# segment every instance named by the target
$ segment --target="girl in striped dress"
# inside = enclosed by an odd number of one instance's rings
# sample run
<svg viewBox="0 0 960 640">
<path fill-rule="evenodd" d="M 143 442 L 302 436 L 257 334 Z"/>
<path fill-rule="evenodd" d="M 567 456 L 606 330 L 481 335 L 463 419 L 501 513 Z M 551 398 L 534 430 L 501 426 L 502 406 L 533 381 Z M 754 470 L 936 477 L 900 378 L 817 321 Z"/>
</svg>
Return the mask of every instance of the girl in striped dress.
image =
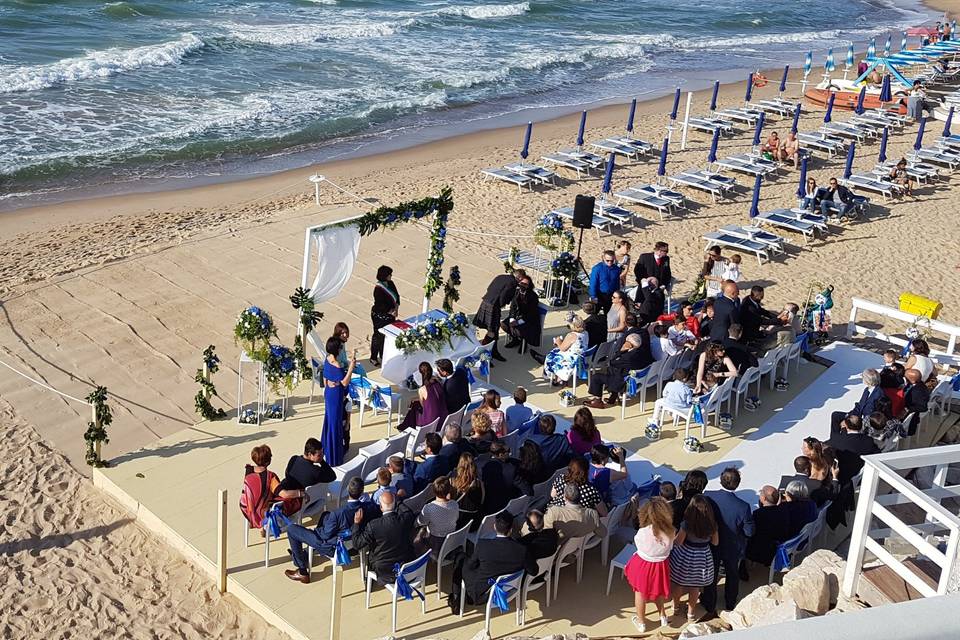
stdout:
<svg viewBox="0 0 960 640">
<path fill-rule="evenodd" d="M 679 615 L 681 606 L 680 599 L 685 593 L 688 597 L 687 612 L 687 619 L 690 623 L 696 620 L 694 610 L 702 588 L 712 584 L 714 577 L 714 565 L 710 547 L 718 545 L 718 529 L 710 502 L 700 494 L 692 497 L 684 513 L 682 524 L 670 555 L 670 576 L 673 588 L 674 615 Z"/>
</svg>

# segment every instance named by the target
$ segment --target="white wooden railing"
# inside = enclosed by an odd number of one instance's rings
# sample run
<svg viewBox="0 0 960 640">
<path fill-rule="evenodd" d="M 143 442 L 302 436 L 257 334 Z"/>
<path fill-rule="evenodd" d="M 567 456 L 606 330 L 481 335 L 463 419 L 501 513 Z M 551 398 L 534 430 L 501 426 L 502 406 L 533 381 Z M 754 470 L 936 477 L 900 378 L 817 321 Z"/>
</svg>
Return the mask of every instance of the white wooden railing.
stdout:
<svg viewBox="0 0 960 640">
<path fill-rule="evenodd" d="M 842 589 L 845 596 L 854 597 L 861 577 L 865 551 L 869 551 L 924 597 L 947 594 L 952 574 L 957 571 L 957 558 L 960 545 L 960 519 L 941 504 L 942 499 L 960 497 L 960 485 L 946 486 L 948 465 L 960 463 L 960 444 L 866 456 Z M 941 571 L 936 589 L 932 588 L 922 577 L 887 551 L 880 541 L 895 533 L 899 535 L 922 555 L 940 567 Z M 926 513 L 925 523 L 907 524 L 888 508 L 892 505 L 914 503 Z M 930 466 L 935 467 L 933 486 L 928 490 L 922 490 L 902 477 L 911 470 Z M 925 536 L 930 534 L 947 534 L 947 544 L 943 551 L 928 542 Z M 891 493 L 878 496 L 877 490 L 881 480 L 892 489 Z M 885 527 L 870 529 L 874 518 L 882 522 Z"/>
<path fill-rule="evenodd" d="M 898 320 L 911 324 L 916 323 L 923 331 L 943 334 L 947 339 L 946 351 L 939 351 L 931 350 L 931 356 L 938 361 L 937 356 L 949 356 L 948 360 L 953 359 L 958 337 L 960 337 L 960 327 L 937 320 L 927 319 L 921 316 L 918 323 L 918 316 L 890 307 L 859 298 L 853 297 L 851 301 L 851 311 L 846 336 L 851 338 L 858 334 L 879 339 L 903 347 L 909 342 L 905 339 L 886 334 L 878 330 L 868 328 L 857 324 L 857 316 L 860 311 L 867 311 L 884 317 Z"/>
</svg>

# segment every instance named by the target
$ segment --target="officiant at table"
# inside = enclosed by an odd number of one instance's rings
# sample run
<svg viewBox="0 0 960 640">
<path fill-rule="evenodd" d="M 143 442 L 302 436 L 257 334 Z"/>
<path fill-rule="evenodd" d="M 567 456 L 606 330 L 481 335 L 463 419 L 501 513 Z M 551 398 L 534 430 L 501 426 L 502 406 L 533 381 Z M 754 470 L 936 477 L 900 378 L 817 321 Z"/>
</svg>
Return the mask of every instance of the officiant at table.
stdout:
<svg viewBox="0 0 960 640">
<path fill-rule="evenodd" d="M 371 311 L 371 318 L 373 325 L 373 332 L 371 340 L 371 354 L 370 358 L 372 365 L 380 367 L 384 349 L 384 336 L 379 330 L 397 320 L 400 298 L 396 285 L 392 280 L 393 271 L 391 267 L 383 265 L 378 268 L 376 276 L 377 281 L 373 294 L 374 301 Z"/>
</svg>

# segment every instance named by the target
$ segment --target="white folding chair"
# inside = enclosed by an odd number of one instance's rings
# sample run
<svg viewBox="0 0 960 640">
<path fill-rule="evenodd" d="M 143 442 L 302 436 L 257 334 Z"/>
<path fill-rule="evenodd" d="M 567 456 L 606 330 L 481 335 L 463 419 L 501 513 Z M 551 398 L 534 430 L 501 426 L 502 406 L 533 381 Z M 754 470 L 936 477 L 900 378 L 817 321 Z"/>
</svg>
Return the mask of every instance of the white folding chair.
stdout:
<svg viewBox="0 0 960 640">
<path fill-rule="evenodd" d="M 419 515 L 425 505 L 434 499 L 435 495 L 432 483 L 430 483 L 420 492 L 411 497 L 407 498 L 402 503 L 414 513 Z"/>
<path fill-rule="evenodd" d="M 449 555 L 458 550 L 462 549 L 465 554 L 467 540 L 471 524 L 469 521 L 464 527 L 447 535 L 442 544 L 435 560 L 437 564 L 437 597 L 439 601 L 442 596 L 442 567 L 453 564 L 453 560 L 448 558 Z"/>
<path fill-rule="evenodd" d="M 767 351 L 758 363 L 759 375 L 757 382 L 757 395 L 760 396 L 760 389 L 763 376 L 770 375 L 770 380 L 769 387 L 773 391 L 777 370 L 782 356 L 783 348 L 775 348 Z"/>
<path fill-rule="evenodd" d="M 571 564 L 565 560 L 573 556 L 577 571 L 577 583 L 579 583 L 582 577 L 583 555 L 583 545 L 586 540 L 586 536 L 569 538 L 563 542 L 557 555 L 554 567 L 553 590 L 554 588 L 553 598 L 557 599 L 560 569 Z"/>
<path fill-rule="evenodd" d="M 802 341 L 798 339 L 792 343 L 781 348 L 782 352 L 780 359 L 783 365 L 783 376 L 786 380 L 789 376 L 789 372 L 791 363 L 796 363 L 796 372 L 799 373 L 799 369 L 801 358 L 801 353 Z"/>
<path fill-rule="evenodd" d="M 723 404 L 731 402 L 732 391 L 737 378 L 726 378 L 723 383 L 719 384 L 714 390 L 707 402 L 702 407 L 702 413 L 704 421 L 704 428 L 703 432 L 705 437 L 705 431 L 706 425 L 709 421 L 709 415 L 714 414 L 714 426 L 719 427 L 719 415 L 722 411 Z"/>
<path fill-rule="evenodd" d="M 499 588 L 505 593 L 507 603 L 515 600 L 517 604 L 517 622 L 518 626 L 523 624 L 523 600 L 521 596 L 522 592 L 522 580 L 525 572 L 521 570 L 513 574 L 500 576 L 495 579 L 487 599 L 485 614 L 485 631 L 488 637 L 495 589 Z M 463 617 L 465 601 L 465 583 L 461 581 L 460 617 Z"/>
<path fill-rule="evenodd" d="M 613 508 L 605 518 L 601 518 L 601 522 L 606 526 L 606 534 L 600 539 L 601 557 L 602 563 L 606 565 L 609 558 L 609 553 L 610 541 L 617 533 L 621 527 L 620 523 L 623 518 L 624 514 L 630 505 L 629 500 Z M 591 548 L 589 541 L 585 545 L 585 550 Z"/>
<path fill-rule="evenodd" d="M 434 433 L 439 422 L 439 417 L 427 425 L 416 427 L 411 427 L 406 430 L 409 440 L 405 452 L 405 458 L 411 460 L 423 450 L 426 437 L 429 433 Z"/>
<path fill-rule="evenodd" d="M 361 468 L 359 472 L 359 476 L 364 482 L 364 484 L 368 484 L 376 480 L 378 470 L 386 464 L 388 449 L 390 445 L 390 441 L 383 439 L 359 449 L 359 456 L 364 458 Z M 408 434 L 399 434 L 408 438 Z"/>
<path fill-rule="evenodd" d="M 609 596 L 613 576 L 616 569 L 624 570 L 631 557 L 636 553 L 637 549 L 632 543 L 628 543 L 614 558 L 610 564 L 605 594 Z"/>
<path fill-rule="evenodd" d="M 463 421 L 464 413 L 466 412 L 467 406 L 465 405 L 453 413 L 448 415 L 444 422 L 444 427 L 448 424 L 457 424 L 463 427 Z"/>
<path fill-rule="evenodd" d="M 541 586 L 546 586 L 546 600 L 545 607 L 550 607 L 551 595 L 553 566 L 557 554 L 556 550 L 551 556 L 537 560 L 538 569 L 535 575 L 527 574 L 523 581 L 522 609 L 525 613 L 527 599 L 530 592 L 537 589 Z"/>
<path fill-rule="evenodd" d="M 685 355 L 683 350 L 672 356 L 669 356 L 665 359 L 658 377 L 657 386 L 657 397 L 659 398 L 662 394 L 662 390 L 664 382 L 669 382 L 672 378 L 673 374 L 680 365 L 681 358 Z"/>
<path fill-rule="evenodd" d="M 534 499 L 537 499 L 545 497 L 549 497 L 550 491 L 557 477 L 564 474 L 566 471 L 566 466 L 555 471 L 551 478 L 543 482 L 533 486 L 534 495 Z"/>
<path fill-rule="evenodd" d="M 672 418 L 672 424 L 674 429 L 678 427 L 680 419 L 685 422 L 685 432 L 688 433 L 690 425 L 693 419 L 694 406 L 692 405 L 685 410 L 678 409 L 665 404 L 662 399 L 658 399 L 655 404 L 652 416 L 653 421 L 662 426 L 663 424 L 663 412 L 667 412 Z"/>
<path fill-rule="evenodd" d="M 426 575 L 430 552 L 428 551 L 414 560 L 400 566 L 396 581 L 405 580 L 412 591 L 412 599 L 417 597 L 421 599 L 422 614 L 426 613 L 425 597 L 419 589 L 425 589 Z M 391 594 L 392 624 L 390 633 L 396 633 L 397 606 L 399 589 L 396 583 L 388 584 L 383 585 Z M 367 570 L 365 607 L 370 608 L 370 598 L 373 582 L 378 579 L 375 571 Z"/>
<path fill-rule="evenodd" d="M 641 416 L 645 410 L 645 400 L 648 389 L 652 387 L 659 388 L 660 382 L 660 374 L 663 369 L 666 360 L 661 360 L 653 363 L 645 369 L 635 372 L 631 371 L 628 377 L 636 379 L 637 391 L 636 395 L 639 396 L 639 406 Z M 625 412 L 627 400 L 630 394 L 626 389 L 621 396 L 621 420 L 625 419 Z"/>
<path fill-rule="evenodd" d="M 519 438 L 519 430 L 514 430 L 503 437 L 501 441 L 507 448 L 511 456 L 516 457 L 520 445 Z"/>
<path fill-rule="evenodd" d="M 350 480 L 354 477 L 361 477 L 361 470 L 366 460 L 363 455 L 357 455 L 352 459 L 333 469 L 336 475 L 336 479 L 328 485 L 328 495 L 334 509 L 339 507 L 344 496 L 346 496 L 347 486 Z"/>
<path fill-rule="evenodd" d="M 487 538 L 487 539 L 496 537 L 496 532 L 494 526 L 496 517 L 500 512 L 487 515 L 481 520 L 481 524 L 475 532 L 468 533 L 468 539 L 471 544 L 476 545 L 479 540 Z"/>
<path fill-rule="evenodd" d="M 761 376 L 759 367 L 750 367 L 737 377 L 732 394 L 734 401 L 735 415 L 739 415 L 739 409 L 741 397 L 749 393 L 749 389 L 752 384 L 759 381 Z"/>
</svg>

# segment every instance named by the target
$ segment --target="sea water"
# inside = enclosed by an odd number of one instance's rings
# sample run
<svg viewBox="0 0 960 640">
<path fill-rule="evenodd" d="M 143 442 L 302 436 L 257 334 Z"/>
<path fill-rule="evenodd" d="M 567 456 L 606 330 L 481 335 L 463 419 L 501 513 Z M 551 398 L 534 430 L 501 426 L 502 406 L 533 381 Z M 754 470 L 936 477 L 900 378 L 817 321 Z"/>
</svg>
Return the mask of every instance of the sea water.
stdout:
<svg viewBox="0 0 960 640">
<path fill-rule="evenodd" d="M 570 112 L 581 106 L 661 93 L 696 76 L 702 80 L 801 60 L 805 51 L 832 48 L 841 69 L 848 44 L 877 36 L 879 49 L 891 30 L 898 49 L 901 29 L 931 17 L 923 9 L 869 0 L 555 0 L 512 2 L 485 0 L 143 0 L 108 2 L 93 0 L 0 0 L 0 207 L 56 199 L 58 193 L 113 184 L 118 189 L 276 170 L 374 149 L 388 141 L 421 140 L 432 131 L 456 134 L 514 118 L 519 123 L 541 108 Z M 818 53 L 812 78 L 818 81 L 823 61 Z"/>
</svg>

